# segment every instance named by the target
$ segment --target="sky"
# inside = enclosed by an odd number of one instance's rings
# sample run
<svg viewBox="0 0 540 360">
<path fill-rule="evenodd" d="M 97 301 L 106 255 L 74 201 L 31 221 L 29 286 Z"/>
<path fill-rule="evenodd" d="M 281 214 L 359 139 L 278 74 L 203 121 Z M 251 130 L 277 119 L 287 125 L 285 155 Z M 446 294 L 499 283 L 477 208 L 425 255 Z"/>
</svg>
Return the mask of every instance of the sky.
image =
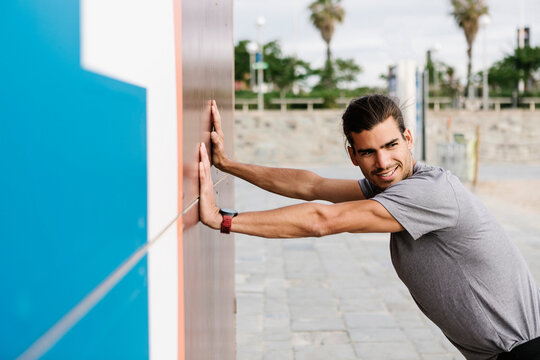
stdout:
<svg viewBox="0 0 540 360">
<path fill-rule="evenodd" d="M 467 46 L 463 32 L 450 15 L 451 9 L 450 0 L 342 0 L 341 4 L 346 12 L 344 23 L 337 24 L 331 45 L 333 56 L 340 58 L 353 58 L 364 69 L 358 78 L 358 86 L 386 86 L 379 76 L 388 72 L 388 67 L 402 60 L 413 60 L 420 66 L 425 65 L 426 51 L 433 48 L 438 48 L 434 55 L 436 59 L 456 68 L 457 77 L 465 82 L 467 61 L 466 50 Z M 318 68 L 324 64 L 326 54 L 325 45 L 319 33 L 310 22 L 308 6 L 314 0 L 234 0 L 234 41 L 245 40 L 257 40 L 256 19 L 262 15 L 267 21 L 261 32 L 263 42 L 279 40 L 285 55 L 295 55 Z M 523 24 L 530 27 L 531 46 L 540 46 L 540 0 L 487 0 L 491 22 L 484 33 L 480 28 L 473 49 L 473 72 L 481 71 L 483 67 L 484 34 L 486 41 L 486 58 L 489 65 L 513 52 L 517 39 L 516 33 L 522 18 Z M 521 2 L 524 12 L 519 11 Z"/>
</svg>

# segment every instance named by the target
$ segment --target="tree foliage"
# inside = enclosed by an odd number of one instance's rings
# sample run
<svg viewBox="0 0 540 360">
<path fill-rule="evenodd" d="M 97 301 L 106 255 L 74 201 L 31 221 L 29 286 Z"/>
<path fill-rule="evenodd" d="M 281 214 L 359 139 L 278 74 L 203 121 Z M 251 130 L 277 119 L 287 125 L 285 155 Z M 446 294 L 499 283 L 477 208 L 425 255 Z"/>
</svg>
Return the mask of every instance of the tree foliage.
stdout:
<svg viewBox="0 0 540 360">
<path fill-rule="evenodd" d="M 234 57 L 235 75 L 235 81 L 248 82 L 250 78 L 250 56 L 247 50 L 247 44 L 251 41 L 247 40 L 242 40 L 234 47 L 234 53 L 235 59 Z"/>
<path fill-rule="evenodd" d="M 534 79 L 533 74 L 540 69 L 540 47 L 527 47 L 515 49 L 514 53 L 506 56 L 501 60 L 490 67 L 488 75 L 490 85 L 499 92 L 504 93 L 509 93 L 516 89 L 519 80 L 523 80 L 526 86 L 526 90 L 528 90 L 528 83 L 537 81 L 539 79 Z"/>
<path fill-rule="evenodd" d="M 331 87 L 335 87 L 336 83 L 334 76 L 334 70 L 332 66 L 332 60 L 330 44 L 334 33 L 336 23 L 342 23 L 345 16 L 345 11 L 341 5 L 341 0 L 316 0 L 308 6 L 311 13 L 310 19 L 313 24 L 319 31 L 326 45 L 326 59 L 325 66 L 321 74 L 321 85 L 331 88 Z"/>
<path fill-rule="evenodd" d="M 463 30 L 467 44 L 467 56 L 468 60 L 467 67 L 467 89 L 468 89 L 471 81 L 472 61 L 472 50 L 479 26 L 479 19 L 481 15 L 488 14 L 488 7 L 485 2 L 485 0 L 450 0 L 453 9 L 451 13 L 459 27 Z"/>
<path fill-rule="evenodd" d="M 279 41 L 271 41 L 264 46 L 264 61 L 268 63 L 268 68 L 265 72 L 265 77 L 266 81 L 273 83 L 277 89 L 283 93 L 291 88 L 295 82 L 301 81 L 310 76 L 313 72 L 309 64 L 306 62 L 291 56 L 283 56 Z"/>
<path fill-rule="evenodd" d="M 273 87 L 283 92 L 290 90 L 294 83 L 301 82 L 308 77 L 314 74 L 309 63 L 292 56 L 284 56 L 281 49 L 279 41 L 272 41 L 265 44 L 263 48 L 264 54 L 263 61 L 267 63 L 268 67 L 264 72 L 264 78 L 265 82 L 273 84 Z M 248 40 L 241 40 L 235 47 L 235 81 L 248 83 L 250 77 L 250 56 L 247 49 Z"/>
<path fill-rule="evenodd" d="M 355 63 L 354 59 L 339 59 L 339 58 L 334 61 L 336 72 L 336 81 L 339 87 L 345 87 L 349 84 L 355 83 L 358 75 L 363 71 L 361 67 Z"/>
</svg>

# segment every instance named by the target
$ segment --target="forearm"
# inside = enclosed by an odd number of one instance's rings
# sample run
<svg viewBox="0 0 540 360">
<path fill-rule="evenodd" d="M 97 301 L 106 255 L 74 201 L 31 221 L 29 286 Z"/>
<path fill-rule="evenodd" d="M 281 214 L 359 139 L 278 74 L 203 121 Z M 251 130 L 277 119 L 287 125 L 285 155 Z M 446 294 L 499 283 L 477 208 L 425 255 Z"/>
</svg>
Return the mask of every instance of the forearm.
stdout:
<svg viewBox="0 0 540 360">
<path fill-rule="evenodd" d="M 266 211 L 249 212 L 241 213 L 232 220 L 231 232 L 239 233 L 268 238 L 289 238 L 312 237 L 317 237 L 322 235 L 322 228 L 318 225 L 322 224 L 322 213 L 320 208 L 321 204 L 308 203 L 304 204 L 294 205 Z"/>
<path fill-rule="evenodd" d="M 315 173 L 305 170 L 267 167 L 263 166 L 241 163 L 230 160 L 226 160 L 220 167 L 221 170 L 247 181 L 265 190 L 288 197 L 310 201 L 317 199 L 313 190 L 313 186 L 320 177 Z"/>
</svg>

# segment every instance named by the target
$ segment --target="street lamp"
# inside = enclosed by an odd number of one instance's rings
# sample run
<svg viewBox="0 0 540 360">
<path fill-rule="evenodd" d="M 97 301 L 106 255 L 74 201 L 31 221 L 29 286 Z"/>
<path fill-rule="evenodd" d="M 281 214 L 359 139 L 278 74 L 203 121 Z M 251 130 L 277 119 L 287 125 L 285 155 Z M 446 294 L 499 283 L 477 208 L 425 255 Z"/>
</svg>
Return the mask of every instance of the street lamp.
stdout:
<svg viewBox="0 0 540 360">
<path fill-rule="evenodd" d="M 487 53 L 487 26 L 492 22 L 488 14 L 482 14 L 479 19 L 479 23 L 483 31 L 483 86 L 482 90 L 483 100 L 483 107 L 484 111 L 488 111 L 488 98 L 489 94 L 488 83 L 488 76 Z"/>
<path fill-rule="evenodd" d="M 263 95 L 262 91 L 263 77 L 263 52 L 262 31 L 262 27 L 265 25 L 266 21 L 262 15 L 257 18 L 256 24 L 258 31 L 258 37 L 259 53 L 257 57 L 258 67 L 258 110 L 263 112 L 264 108 Z"/>
<path fill-rule="evenodd" d="M 257 43 L 253 42 L 249 42 L 246 46 L 246 49 L 249 54 L 250 58 L 250 90 L 254 92 L 255 82 L 255 70 L 254 65 L 255 59 L 255 55 L 257 52 L 259 47 Z"/>
</svg>

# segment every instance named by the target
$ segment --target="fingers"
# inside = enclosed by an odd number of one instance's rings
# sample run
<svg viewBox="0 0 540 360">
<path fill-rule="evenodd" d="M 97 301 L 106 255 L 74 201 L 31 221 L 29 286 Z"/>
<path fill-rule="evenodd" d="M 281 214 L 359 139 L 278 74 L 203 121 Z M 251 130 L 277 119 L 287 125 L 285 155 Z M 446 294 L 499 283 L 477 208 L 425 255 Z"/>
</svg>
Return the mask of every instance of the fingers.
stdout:
<svg viewBox="0 0 540 360">
<path fill-rule="evenodd" d="M 210 163 L 208 153 L 204 142 L 202 142 L 200 146 L 200 156 L 201 162 L 204 166 L 204 167 L 209 169 L 210 167 Z"/>
<path fill-rule="evenodd" d="M 223 136 L 223 134 L 221 122 L 221 118 L 215 100 L 212 100 L 212 108 L 211 106 L 213 123 L 215 131 L 220 135 Z"/>
<path fill-rule="evenodd" d="M 221 139 L 217 132 L 213 131 L 212 131 L 210 135 L 212 143 L 215 145 L 219 145 Z"/>
</svg>

